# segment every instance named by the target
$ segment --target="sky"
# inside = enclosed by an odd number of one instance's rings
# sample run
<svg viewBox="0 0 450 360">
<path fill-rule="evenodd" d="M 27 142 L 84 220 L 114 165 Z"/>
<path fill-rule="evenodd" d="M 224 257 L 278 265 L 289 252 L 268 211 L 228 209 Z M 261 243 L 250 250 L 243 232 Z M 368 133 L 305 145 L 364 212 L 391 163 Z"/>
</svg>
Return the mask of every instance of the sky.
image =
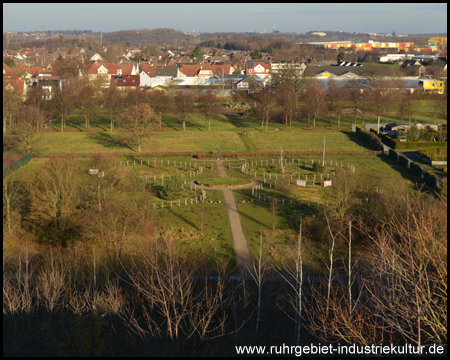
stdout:
<svg viewBox="0 0 450 360">
<path fill-rule="evenodd" d="M 3 31 L 41 31 L 44 25 L 46 31 L 75 29 L 107 32 L 137 29 L 171 28 L 187 32 L 229 32 L 271 32 L 273 27 L 282 32 L 334 31 L 387 33 L 408 34 L 447 33 L 447 3 L 388 3 L 331 3 L 309 4 L 287 3 L 158 3 L 69 3 L 3 3 Z"/>
</svg>

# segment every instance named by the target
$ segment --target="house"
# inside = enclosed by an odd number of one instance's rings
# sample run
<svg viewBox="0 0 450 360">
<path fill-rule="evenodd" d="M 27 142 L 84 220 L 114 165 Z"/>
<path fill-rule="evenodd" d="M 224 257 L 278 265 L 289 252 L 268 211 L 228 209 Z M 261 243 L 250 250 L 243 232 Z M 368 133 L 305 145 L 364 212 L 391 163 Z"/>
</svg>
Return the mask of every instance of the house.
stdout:
<svg viewBox="0 0 450 360">
<path fill-rule="evenodd" d="M 103 61 L 103 58 L 97 52 L 93 51 L 89 51 L 85 53 L 88 60 L 89 61 L 94 62 L 99 61 Z"/>
<path fill-rule="evenodd" d="M 229 75 L 232 73 L 231 70 L 231 65 L 227 65 L 219 64 L 221 65 L 211 64 L 207 64 L 203 66 L 202 66 L 198 73 L 199 78 L 200 77 L 205 77 L 220 76 Z"/>
<path fill-rule="evenodd" d="M 182 64 L 179 69 L 179 73 L 180 77 L 193 77 L 198 76 L 198 74 L 202 67 L 202 64 Z"/>
<path fill-rule="evenodd" d="M 158 66 L 164 66 L 160 64 L 141 64 L 141 69 L 142 67 L 141 73 L 143 72 L 147 74 L 149 77 L 153 77 L 156 76 L 156 70 Z"/>
<path fill-rule="evenodd" d="M 117 85 L 117 89 L 120 90 L 139 90 L 140 86 L 140 75 L 111 75 L 111 84 L 114 83 Z"/>
<path fill-rule="evenodd" d="M 271 69 L 270 60 L 247 60 L 245 74 L 250 75 L 256 75 L 260 77 L 267 78 L 269 78 L 271 73 Z"/>
<path fill-rule="evenodd" d="M 143 69 L 140 74 L 140 86 L 147 88 L 153 88 L 157 86 L 162 86 L 168 88 L 174 80 L 179 78 L 179 68 L 176 66 L 172 66 L 152 65 L 144 64 Z"/>
<path fill-rule="evenodd" d="M 421 88 L 423 92 L 431 94 L 435 93 L 436 94 L 443 94 L 444 92 L 444 81 L 440 80 L 428 79 L 421 79 L 421 81 L 419 81 L 419 85 Z"/>
<path fill-rule="evenodd" d="M 320 79 L 360 79 L 364 78 L 359 74 L 359 68 L 357 67 L 349 69 L 348 67 L 334 66 L 309 66 L 308 69 L 313 77 Z"/>
<path fill-rule="evenodd" d="M 25 102 L 27 89 L 25 81 L 18 76 L 16 75 L 3 75 L 3 87 L 5 91 L 9 91 L 14 93 L 15 95 L 20 96 L 23 101 Z"/>
<path fill-rule="evenodd" d="M 243 91 L 247 93 L 247 94 L 254 93 L 258 92 L 264 88 L 266 79 L 264 78 L 260 78 L 257 76 L 246 76 L 246 77 L 236 83 L 234 86 L 235 91 L 240 92 L 238 91 Z"/>
<path fill-rule="evenodd" d="M 104 84 L 103 87 L 108 87 L 110 84 L 112 74 L 113 75 L 121 76 L 134 75 L 140 75 L 138 64 L 125 64 L 103 63 L 93 63 L 87 71 L 88 77 L 90 81 L 94 81 L 102 78 Z"/>
<path fill-rule="evenodd" d="M 47 94 L 43 96 L 45 96 L 45 100 L 51 100 L 56 89 L 57 88 L 61 89 L 62 83 L 60 77 L 55 74 L 52 69 L 48 69 L 42 68 L 44 69 L 40 69 L 36 77 L 37 85 L 41 85 L 43 90 Z"/>
</svg>

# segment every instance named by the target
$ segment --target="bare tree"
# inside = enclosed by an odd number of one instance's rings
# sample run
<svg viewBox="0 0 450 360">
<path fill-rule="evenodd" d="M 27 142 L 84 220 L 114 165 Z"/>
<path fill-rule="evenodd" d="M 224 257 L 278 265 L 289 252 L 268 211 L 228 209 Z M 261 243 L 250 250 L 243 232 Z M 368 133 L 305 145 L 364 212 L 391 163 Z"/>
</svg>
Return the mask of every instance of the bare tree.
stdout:
<svg viewBox="0 0 450 360">
<path fill-rule="evenodd" d="M 272 72 L 271 76 L 270 87 L 277 92 L 283 91 L 281 89 L 288 88 L 296 93 L 306 84 L 305 71 L 305 66 L 306 65 L 292 62 L 289 62 L 280 64 L 280 68 L 276 71 Z"/>
<path fill-rule="evenodd" d="M 386 79 L 383 79 L 379 80 L 377 85 L 381 99 L 381 103 L 383 111 L 385 115 L 386 120 L 386 124 L 388 123 L 388 119 L 390 107 L 392 103 L 394 97 L 392 89 L 393 85 L 393 81 Z"/>
<path fill-rule="evenodd" d="M 255 101 L 254 110 L 256 115 L 261 121 L 261 127 L 263 128 L 265 122 L 266 128 L 266 132 L 268 129 L 268 125 L 269 121 L 272 117 L 275 107 L 276 101 L 274 97 L 267 88 L 265 88 L 254 96 Z"/>
<path fill-rule="evenodd" d="M 259 251 L 255 259 L 253 267 L 253 271 L 250 272 L 250 276 L 252 277 L 256 284 L 258 293 L 257 296 L 256 314 L 257 318 L 256 320 L 255 337 L 258 337 L 260 327 L 261 311 L 263 304 L 263 285 L 266 279 L 265 275 L 265 271 L 268 261 L 267 259 L 263 260 L 263 245 L 262 241 L 263 241 L 262 231 L 261 230 L 260 235 Z"/>
<path fill-rule="evenodd" d="M 417 99 L 414 98 L 413 95 L 407 95 L 404 102 L 405 102 L 406 112 L 408 116 L 409 123 L 413 122 L 412 121 L 412 117 L 416 112 L 418 107 L 418 103 Z"/>
<path fill-rule="evenodd" d="M 4 84 L 3 89 L 3 133 L 7 133 L 7 124 L 9 119 L 9 128 L 11 129 L 12 125 L 13 117 L 20 105 L 20 98 L 14 92 L 7 89 Z"/>
<path fill-rule="evenodd" d="M 296 334 L 296 341 L 297 347 L 300 343 L 300 338 L 302 325 L 303 299 L 303 248 L 302 225 L 302 221 L 300 218 L 299 232 L 295 251 L 291 251 L 290 253 L 292 260 L 288 263 L 284 264 L 284 268 L 286 269 L 286 273 L 277 270 L 277 272 L 293 290 L 294 296 L 289 296 L 289 301 L 295 312 L 295 321 L 297 325 Z"/>
<path fill-rule="evenodd" d="M 19 216 L 17 216 L 24 201 L 23 196 L 23 190 L 20 184 L 12 181 L 11 177 L 7 177 L 3 179 L 3 224 L 5 232 L 12 230 L 15 222 L 19 220 Z"/>
<path fill-rule="evenodd" d="M 398 91 L 396 94 L 395 100 L 395 104 L 398 112 L 400 115 L 400 123 L 403 124 L 403 119 L 406 112 L 407 107 L 405 102 L 406 96 L 403 92 L 404 91 Z"/>
<path fill-rule="evenodd" d="M 110 122 L 110 131 L 112 132 L 114 128 L 114 123 L 116 118 L 116 114 L 118 111 L 122 102 L 122 96 L 117 89 L 116 83 L 111 83 L 111 86 L 104 91 L 103 98 L 103 105 L 107 110 L 109 114 Z"/>
<path fill-rule="evenodd" d="M 132 141 L 136 142 L 138 147 L 138 151 L 141 152 L 141 148 L 144 140 L 148 138 L 155 132 L 156 126 L 156 115 L 153 110 L 149 105 L 145 104 L 140 104 L 136 105 L 132 105 L 125 109 L 124 113 L 120 122 L 121 127 L 125 129 L 130 133 Z"/>
<path fill-rule="evenodd" d="M 11 133 L 11 139 L 14 145 L 19 151 L 23 151 L 29 154 L 33 151 L 41 140 L 43 133 L 42 131 L 45 120 L 43 113 L 34 106 L 28 106 L 22 108 L 16 113 L 14 117 L 16 120 Z"/>
<path fill-rule="evenodd" d="M 61 133 L 68 127 L 66 123 L 68 116 L 74 108 L 76 104 L 75 87 L 67 80 L 61 82 L 61 86 L 55 88 L 55 92 L 52 99 L 53 108 L 56 114 L 60 117 L 61 123 Z"/>
<path fill-rule="evenodd" d="M 219 100 L 212 92 L 208 91 L 207 93 L 198 97 L 198 102 L 200 107 L 199 111 L 205 116 L 205 128 L 207 128 L 209 132 L 210 130 L 210 126 L 211 118 L 218 112 L 219 106 Z"/>
<path fill-rule="evenodd" d="M 328 112 L 330 116 L 330 126 L 333 126 L 333 115 L 336 111 L 337 104 L 336 103 L 336 94 L 338 90 L 339 86 L 333 79 L 329 79 L 331 80 L 328 80 L 328 87 L 326 91 L 325 99 L 327 106 Z"/>
<path fill-rule="evenodd" d="M 148 95 L 149 103 L 150 105 L 158 116 L 159 122 L 159 127 L 161 131 L 162 129 L 163 124 L 162 121 L 162 115 L 167 111 L 168 111 L 170 104 L 170 100 L 169 98 L 164 91 L 153 91 Z"/>
<path fill-rule="evenodd" d="M 322 114 L 323 110 L 323 106 L 325 102 L 325 92 L 322 86 L 319 83 L 316 82 L 306 85 L 306 100 L 309 104 L 310 109 L 311 111 L 311 115 L 313 119 L 313 127 L 315 127 L 315 123 L 317 118 Z"/>
<path fill-rule="evenodd" d="M 185 91 L 179 90 L 172 99 L 173 101 L 173 105 L 177 114 L 179 115 L 182 121 L 183 131 L 187 130 L 186 129 L 186 123 L 187 117 L 193 110 L 194 98 L 190 91 Z"/>
<path fill-rule="evenodd" d="M 341 168 L 337 168 L 336 173 L 332 180 L 333 186 L 326 189 L 327 197 L 330 201 L 329 209 L 330 209 L 333 216 L 342 222 L 349 213 L 354 204 L 354 199 L 357 189 L 357 178 L 347 169 Z"/>
<path fill-rule="evenodd" d="M 37 174 L 37 182 L 31 193 L 31 205 L 29 217 L 34 220 L 40 223 L 55 227 L 62 231 L 66 230 L 70 224 L 72 215 L 79 200 L 79 194 L 78 189 L 80 174 L 78 163 L 74 157 L 68 156 L 55 156 L 50 159 Z"/>
<path fill-rule="evenodd" d="M 298 97 L 297 93 L 293 90 L 287 87 L 285 87 L 279 92 L 278 97 L 278 101 L 283 110 L 286 122 L 285 125 L 287 127 L 289 121 L 289 128 L 292 129 L 292 118 L 296 115 L 298 108 Z"/>
<path fill-rule="evenodd" d="M 359 111 L 359 107 L 361 100 L 361 91 L 360 87 L 356 84 L 351 84 L 348 88 L 347 90 L 349 99 L 351 101 L 353 109 L 354 120 L 354 124 L 356 124 L 357 115 L 360 110 Z"/>
<path fill-rule="evenodd" d="M 85 122 L 85 129 L 90 129 L 90 119 L 92 115 L 95 108 L 96 101 L 95 97 L 95 90 L 91 85 L 87 84 L 87 85 L 83 86 L 80 91 L 78 95 L 78 103 L 82 111 Z"/>
</svg>

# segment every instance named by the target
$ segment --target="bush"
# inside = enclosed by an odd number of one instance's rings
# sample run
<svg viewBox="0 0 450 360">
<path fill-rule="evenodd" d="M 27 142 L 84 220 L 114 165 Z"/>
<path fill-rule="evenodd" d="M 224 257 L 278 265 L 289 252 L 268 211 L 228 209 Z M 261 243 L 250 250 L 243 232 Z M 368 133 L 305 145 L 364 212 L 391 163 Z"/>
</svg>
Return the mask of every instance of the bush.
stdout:
<svg viewBox="0 0 450 360">
<path fill-rule="evenodd" d="M 163 185 L 159 187 L 158 194 L 162 199 L 168 200 L 172 200 L 177 199 L 181 197 L 183 193 L 183 180 L 181 176 L 171 176 L 169 179 L 165 178 L 164 181 Z"/>
<path fill-rule="evenodd" d="M 325 167 L 320 164 L 320 162 L 315 162 L 312 166 L 313 172 L 323 172 Z"/>
</svg>

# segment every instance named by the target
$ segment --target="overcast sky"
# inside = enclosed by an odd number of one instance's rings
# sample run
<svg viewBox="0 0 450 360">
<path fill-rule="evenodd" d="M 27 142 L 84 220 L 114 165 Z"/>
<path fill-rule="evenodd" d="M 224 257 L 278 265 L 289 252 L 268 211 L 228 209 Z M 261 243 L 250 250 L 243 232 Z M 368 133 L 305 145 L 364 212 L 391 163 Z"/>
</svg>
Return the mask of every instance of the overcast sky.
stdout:
<svg viewBox="0 0 450 360">
<path fill-rule="evenodd" d="M 140 4 L 94 3 L 61 4 L 49 3 L 3 3 L 3 31 L 40 31 L 44 25 L 47 31 L 76 29 L 108 32 L 122 30 L 137 29 L 172 28 L 188 32 L 229 32 L 271 32 L 273 26 L 282 32 L 301 32 L 327 30 L 352 32 L 361 31 L 366 32 L 408 34 L 447 33 L 447 3 L 405 3 L 385 4 L 376 3 L 370 4 L 340 3 L 303 4 L 281 3 L 272 4 L 266 3 L 200 3 Z"/>
</svg>

